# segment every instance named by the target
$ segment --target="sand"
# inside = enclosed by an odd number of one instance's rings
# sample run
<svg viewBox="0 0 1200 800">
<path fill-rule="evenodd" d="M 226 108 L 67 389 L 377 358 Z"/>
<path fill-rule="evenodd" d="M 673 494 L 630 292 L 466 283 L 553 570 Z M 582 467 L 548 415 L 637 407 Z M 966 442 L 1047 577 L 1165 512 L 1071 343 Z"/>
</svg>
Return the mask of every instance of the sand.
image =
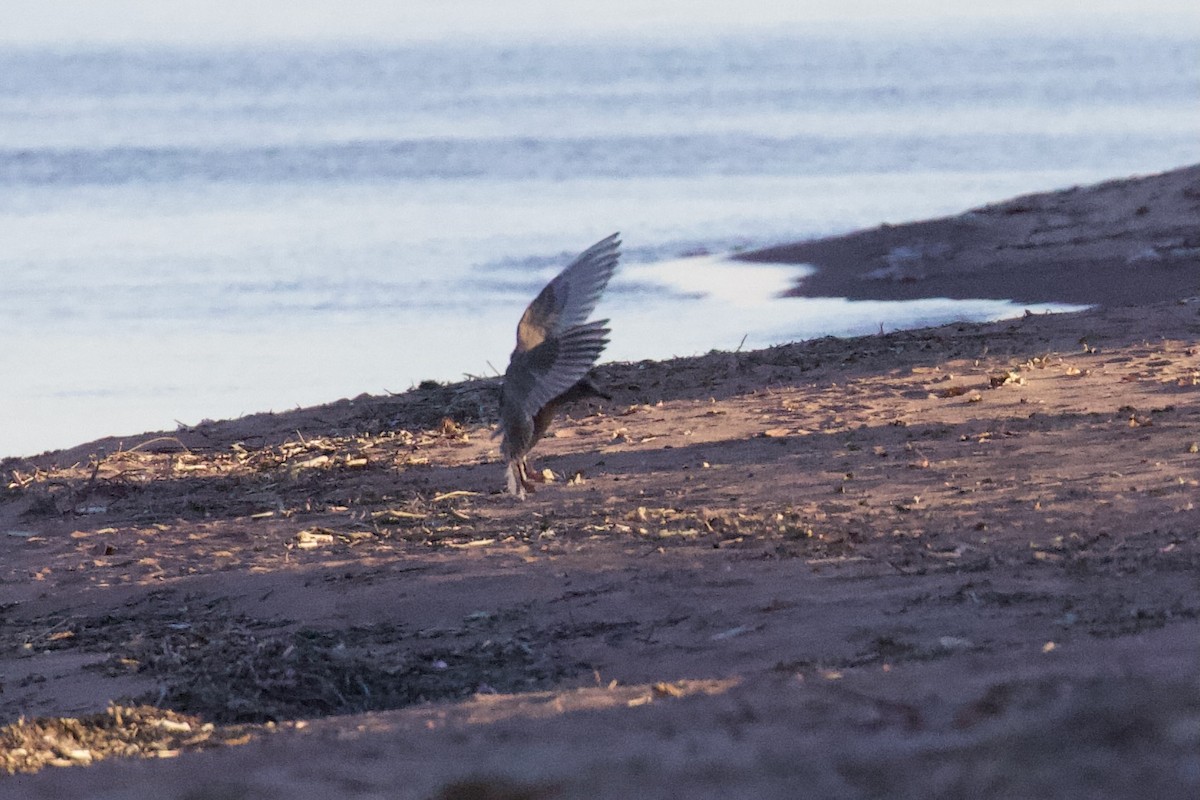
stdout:
<svg viewBox="0 0 1200 800">
<path fill-rule="evenodd" d="M 1176 172 L 1010 201 L 950 219 L 885 228 L 748 256 L 819 264 L 797 293 L 860 297 L 975 296 L 1101 304 L 1091 311 L 845 339 L 823 339 L 753 352 L 600 367 L 597 377 L 614 399 L 574 407 L 533 455 L 559 478 L 522 504 L 503 495 L 494 429 L 494 385 L 478 381 L 100 442 L 0 464 L 7 486 L 0 495 L 0 756 L 0 797 L 135 798 L 1123 797 L 1200 797 L 1200 252 L 1200 166 Z"/>
</svg>

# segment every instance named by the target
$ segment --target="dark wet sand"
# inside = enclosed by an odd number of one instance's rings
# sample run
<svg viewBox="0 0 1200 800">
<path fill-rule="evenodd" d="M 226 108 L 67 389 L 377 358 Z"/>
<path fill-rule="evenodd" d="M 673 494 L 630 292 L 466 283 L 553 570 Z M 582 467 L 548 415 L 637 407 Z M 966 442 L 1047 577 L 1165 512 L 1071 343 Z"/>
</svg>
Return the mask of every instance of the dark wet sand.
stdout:
<svg viewBox="0 0 1200 800">
<path fill-rule="evenodd" d="M 740 255 L 742 260 L 814 264 L 819 271 L 799 282 L 792 293 L 798 296 L 883 300 L 919 299 L 928 297 L 1010 299 L 1019 302 L 1118 305 L 1141 304 L 1200 294 L 1200 165 L 1156 175 L 1113 181 L 1094 186 L 1026 196 L 972 210 L 957 216 L 900 225 L 886 225 L 831 238 L 774 247 Z"/>
</svg>

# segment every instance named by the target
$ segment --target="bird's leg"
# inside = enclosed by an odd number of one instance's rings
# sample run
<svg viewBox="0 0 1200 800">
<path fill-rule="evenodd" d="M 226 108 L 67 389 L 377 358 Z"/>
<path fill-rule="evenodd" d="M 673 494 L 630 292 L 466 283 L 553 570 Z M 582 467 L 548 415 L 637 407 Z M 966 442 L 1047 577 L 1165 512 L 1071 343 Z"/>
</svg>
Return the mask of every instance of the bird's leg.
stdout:
<svg viewBox="0 0 1200 800">
<path fill-rule="evenodd" d="M 522 500 L 525 500 L 527 486 L 523 473 L 523 460 L 519 459 L 512 459 L 508 462 L 507 469 L 507 487 L 509 494 L 513 495 Z"/>
<path fill-rule="evenodd" d="M 536 484 L 546 482 L 542 476 L 531 473 L 524 458 L 513 458 L 509 463 L 507 469 L 507 488 L 509 493 L 521 499 L 525 499 L 526 493 L 534 493 Z"/>
<path fill-rule="evenodd" d="M 545 483 L 544 477 L 539 473 L 531 471 L 526 460 L 523 457 L 520 461 L 520 469 L 521 481 L 525 489 L 530 492 L 534 492 L 536 484 Z"/>
<path fill-rule="evenodd" d="M 543 473 L 536 471 L 530 469 L 525 459 L 521 460 L 523 480 L 526 482 L 526 488 L 533 492 L 533 483 L 545 484 L 547 482 Z"/>
</svg>

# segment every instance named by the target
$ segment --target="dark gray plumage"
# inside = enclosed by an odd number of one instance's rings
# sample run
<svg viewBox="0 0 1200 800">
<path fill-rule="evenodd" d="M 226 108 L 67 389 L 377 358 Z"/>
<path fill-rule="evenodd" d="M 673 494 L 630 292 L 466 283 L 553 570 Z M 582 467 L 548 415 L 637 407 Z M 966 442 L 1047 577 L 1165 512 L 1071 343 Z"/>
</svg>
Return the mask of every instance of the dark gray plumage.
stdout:
<svg viewBox="0 0 1200 800">
<path fill-rule="evenodd" d="M 619 258 L 619 234 L 613 234 L 584 251 L 544 288 L 525 311 L 517 327 L 517 341 L 504 377 L 500 400 L 501 453 L 506 462 L 508 492 L 523 498 L 533 488 L 525 456 L 547 429 L 558 406 L 590 395 L 608 397 L 586 376 L 608 342 L 607 320 L 587 321 L 614 272 Z"/>
</svg>

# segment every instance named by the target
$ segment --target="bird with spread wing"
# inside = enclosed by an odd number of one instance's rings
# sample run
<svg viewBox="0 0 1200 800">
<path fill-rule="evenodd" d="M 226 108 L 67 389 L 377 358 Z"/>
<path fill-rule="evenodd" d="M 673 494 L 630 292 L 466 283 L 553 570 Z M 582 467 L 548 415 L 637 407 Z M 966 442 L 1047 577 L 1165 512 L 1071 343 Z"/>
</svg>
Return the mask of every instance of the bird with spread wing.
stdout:
<svg viewBox="0 0 1200 800">
<path fill-rule="evenodd" d="M 506 462 L 508 492 L 523 499 L 538 478 L 531 473 L 526 462 L 526 455 L 548 429 L 556 409 L 565 403 L 591 396 L 608 397 L 587 376 L 608 342 L 607 319 L 587 321 L 617 267 L 620 245 L 619 234 L 613 234 L 590 247 L 576 258 L 541 291 L 525 311 L 517 327 L 517 341 L 504 377 L 500 398 L 501 453 Z"/>
</svg>

